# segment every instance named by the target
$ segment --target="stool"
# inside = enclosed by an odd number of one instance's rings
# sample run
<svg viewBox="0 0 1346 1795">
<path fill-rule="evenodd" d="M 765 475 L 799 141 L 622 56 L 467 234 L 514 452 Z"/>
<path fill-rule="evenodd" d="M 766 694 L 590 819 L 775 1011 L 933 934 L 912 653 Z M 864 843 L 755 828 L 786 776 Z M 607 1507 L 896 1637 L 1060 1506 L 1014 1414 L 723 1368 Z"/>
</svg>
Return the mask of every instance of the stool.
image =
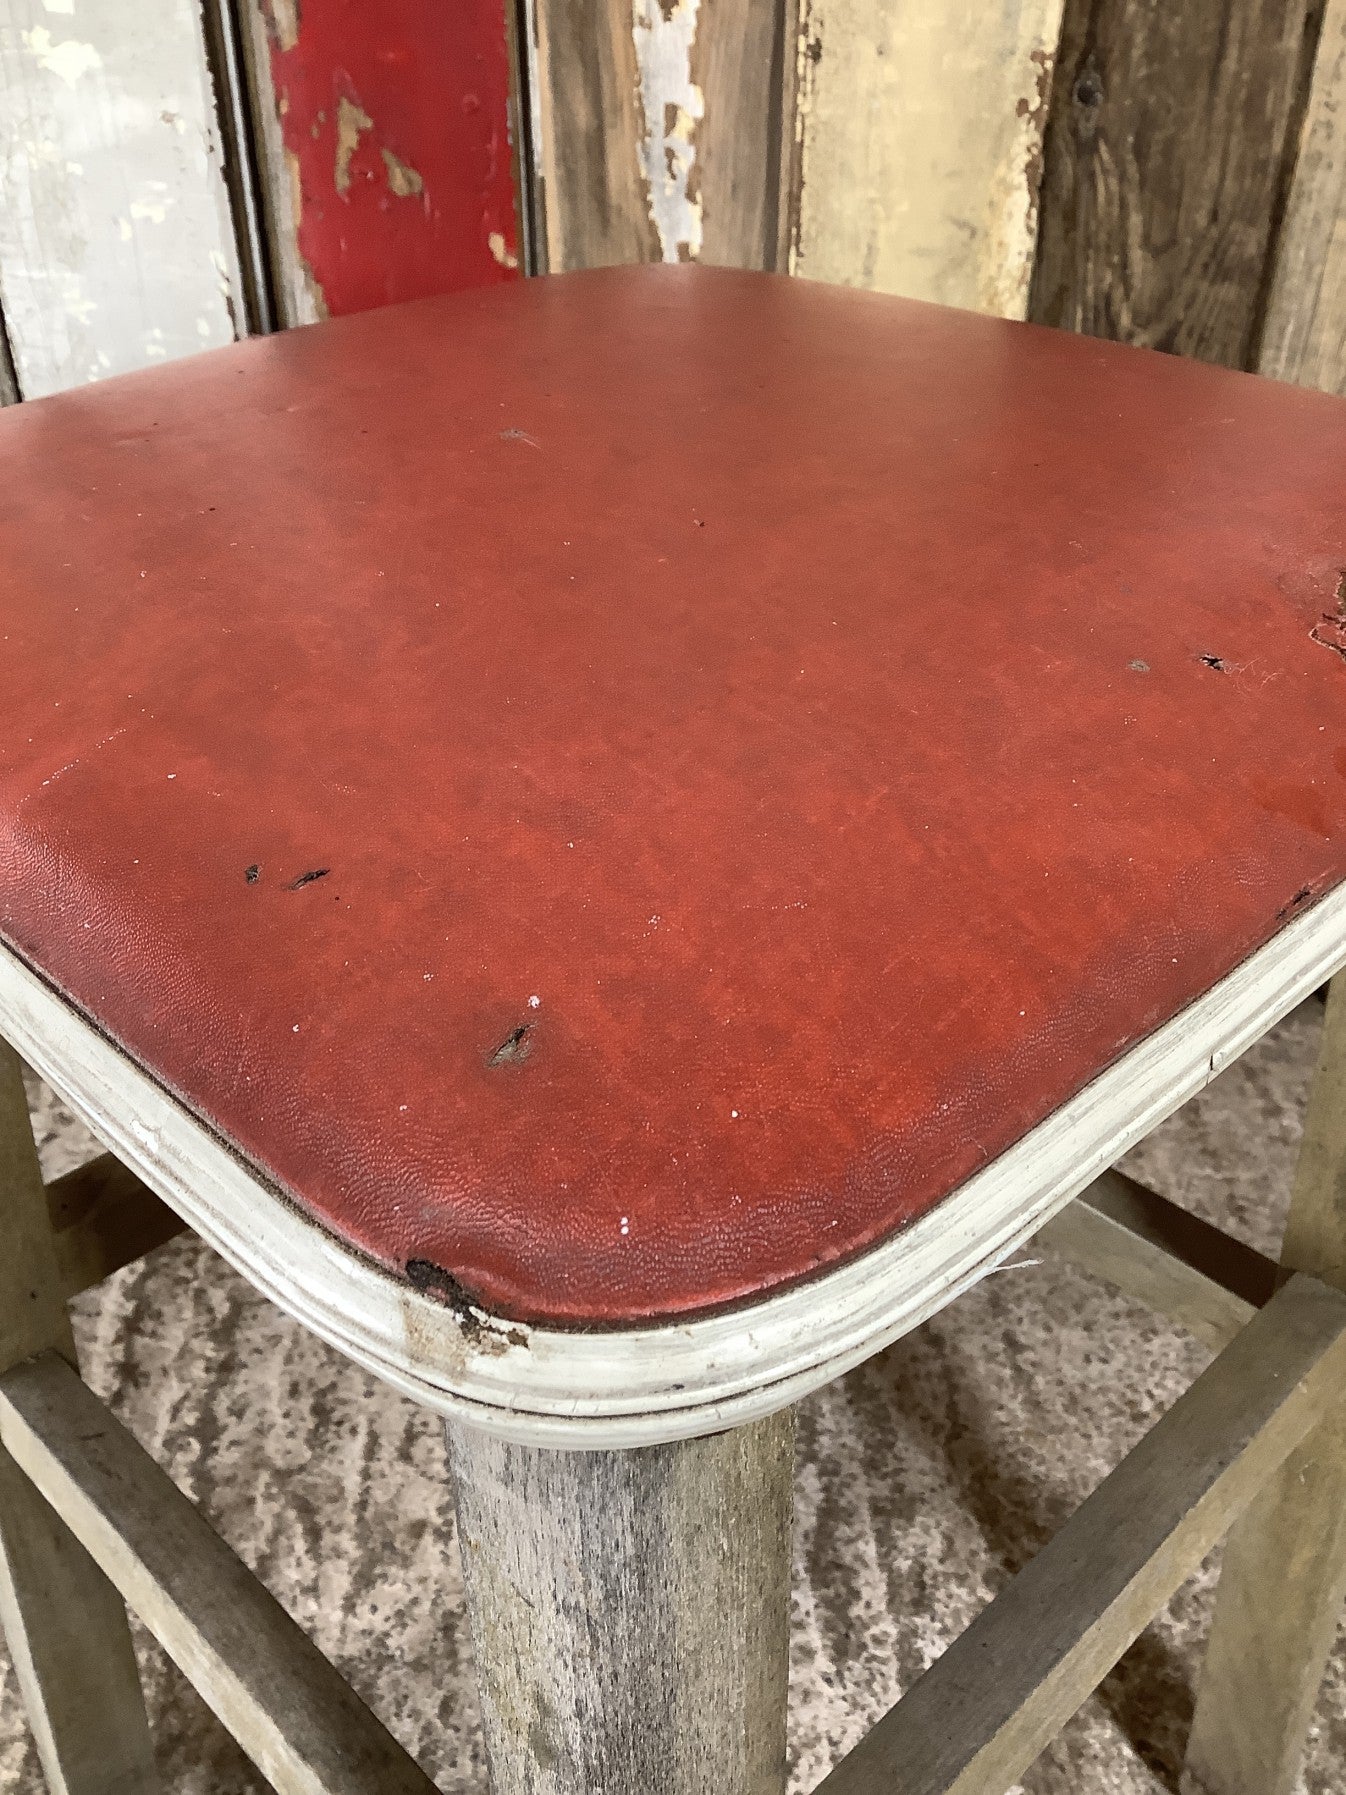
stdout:
<svg viewBox="0 0 1346 1795">
<path fill-rule="evenodd" d="M 155 1777 L 123 1605 L 134 1608 L 279 1791 L 425 1791 L 427 1780 L 78 1377 L 65 1299 L 187 1224 L 291 1315 L 445 1420 L 493 1782 L 500 1795 L 779 1795 L 783 1791 L 793 1404 L 929 1318 L 1037 1233 L 1219 1348 L 1211 1367 L 977 1621 L 823 1783 L 830 1795 L 991 1795 L 1010 1786 L 1210 1548 L 1230 1534 L 1187 1772 L 1205 1795 L 1288 1791 L 1346 1586 L 1346 979 L 1335 987 L 1281 1267 L 1108 1168 L 1346 961 L 1346 402 L 1229 372 L 998 320 L 764 275 L 683 267 L 572 274 L 330 322 L 12 409 L 0 423 L 0 1185 L 12 1247 L 0 1264 L 0 1603 L 45 1770 L 67 1795 L 151 1790 Z M 24 1104 L 20 1055 L 90 1124 L 110 1155 L 43 1190 Z"/>
</svg>

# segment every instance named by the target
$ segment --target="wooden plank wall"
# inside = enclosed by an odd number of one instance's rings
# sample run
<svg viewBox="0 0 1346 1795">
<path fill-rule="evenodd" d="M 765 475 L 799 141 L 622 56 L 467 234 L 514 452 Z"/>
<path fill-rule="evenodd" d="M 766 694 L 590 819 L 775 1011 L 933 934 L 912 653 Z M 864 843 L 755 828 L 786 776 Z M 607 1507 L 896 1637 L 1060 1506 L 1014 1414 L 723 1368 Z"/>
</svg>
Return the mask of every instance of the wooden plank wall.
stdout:
<svg viewBox="0 0 1346 1795">
<path fill-rule="evenodd" d="M 1202 5 L 1160 6 L 1153 0 L 666 0 L 532 0 L 538 115 L 536 180 L 553 268 L 662 257 L 788 268 L 798 274 L 1024 317 L 1329 386 L 1346 381 L 1346 228 L 1341 224 L 1346 180 L 1346 0 L 1297 0 L 1203 0 Z"/>
<path fill-rule="evenodd" d="M 6 0 L 0 16 L 0 300 L 17 391 L 29 397 L 231 341 L 242 297 L 196 0 L 24 0 Z"/>
<path fill-rule="evenodd" d="M 515 278 L 522 262 L 514 153 L 521 136 L 511 92 L 511 44 L 505 0 L 475 0 L 448 8 L 441 0 L 382 0 L 364 7 L 336 0 L 238 0 L 259 150 L 262 193 L 280 322 L 292 324 L 437 292 Z"/>
</svg>

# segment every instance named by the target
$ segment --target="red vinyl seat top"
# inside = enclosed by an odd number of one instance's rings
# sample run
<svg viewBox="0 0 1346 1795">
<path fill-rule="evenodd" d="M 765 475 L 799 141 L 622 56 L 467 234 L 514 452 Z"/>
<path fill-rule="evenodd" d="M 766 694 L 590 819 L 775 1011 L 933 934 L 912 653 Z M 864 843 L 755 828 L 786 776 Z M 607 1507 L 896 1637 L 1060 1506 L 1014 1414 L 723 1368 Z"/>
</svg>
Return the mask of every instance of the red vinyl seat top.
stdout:
<svg viewBox="0 0 1346 1795">
<path fill-rule="evenodd" d="M 747 1300 L 869 1248 L 933 1205 L 1254 950 L 1346 874 L 1346 401 L 1015 323 L 769 276 L 680 268 L 574 274 L 347 318 L 14 408 L 0 419 L 0 938 L 329 1233 L 426 1288 L 462 1291 L 503 1316 L 565 1325 L 670 1318 Z"/>
</svg>

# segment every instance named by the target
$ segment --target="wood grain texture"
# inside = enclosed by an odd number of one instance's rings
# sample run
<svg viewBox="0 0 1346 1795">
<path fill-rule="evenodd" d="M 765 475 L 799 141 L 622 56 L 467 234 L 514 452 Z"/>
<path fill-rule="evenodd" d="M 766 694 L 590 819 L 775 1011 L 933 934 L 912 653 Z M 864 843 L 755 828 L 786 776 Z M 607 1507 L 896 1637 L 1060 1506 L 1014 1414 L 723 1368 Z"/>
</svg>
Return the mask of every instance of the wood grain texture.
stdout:
<svg viewBox="0 0 1346 1795">
<path fill-rule="evenodd" d="M 12 1654 L 30 1725 L 52 1795 L 152 1795 L 157 1786 L 146 1717 L 124 1608 L 116 1590 L 0 1444 L 0 1623 Z M 74 1344 L 62 1291 L 17 1055 L 0 1040 L 0 1212 L 6 1247 L 0 1255 L 0 1371 L 33 1352 L 52 1349 L 73 1382 Z"/>
<path fill-rule="evenodd" d="M 1267 265 L 1301 113 L 1303 88 L 1317 24 L 1314 0 L 1210 0 L 1198 6 L 1157 6 L 1146 0 L 1070 0 L 1052 90 L 1041 207 L 1041 234 L 1030 309 L 1034 320 L 1236 366 L 1248 366 L 1255 348 Z"/>
<path fill-rule="evenodd" d="M 1004 1591 L 819 1787 L 823 1795 L 988 1795 L 1011 1786 L 1269 1478 L 1334 1404 L 1346 1369 L 1346 1297 L 1315 1280 L 1299 1277 L 1274 1297 Z"/>
<path fill-rule="evenodd" d="M 1346 394 L 1346 0 L 1327 0 L 1300 144 L 1279 240 L 1263 326 L 1257 367 L 1264 374 Z"/>
<path fill-rule="evenodd" d="M 462 1554 L 495 1795 L 705 1795 L 784 1795 L 793 1445 L 793 1412 L 784 1411 L 751 1426 L 710 1438 L 626 1452 L 552 1452 L 498 1441 L 450 1422 L 448 1431 Z"/>
<path fill-rule="evenodd" d="M 771 0 L 616 0 L 538 0 L 535 8 L 542 191 L 548 264 L 554 270 L 645 260 L 696 260 L 746 267 L 771 267 L 775 254 L 780 129 L 779 20 Z"/>
<path fill-rule="evenodd" d="M 353 6 L 340 0 L 245 0 L 241 47 L 254 114 L 269 247 L 283 318 L 295 322 L 518 277 L 520 248 L 511 138 L 511 58 L 504 0 L 466 0 L 450 9 L 435 0 L 388 0 L 376 7 Z"/>
<path fill-rule="evenodd" d="M 1346 1418 L 1339 1413 L 1317 1429 L 1229 1534 L 1188 1749 L 1185 1779 L 1188 1795 L 1289 1795 L 1296 1782 L 1310 1720 L 1346 1597 Z M 1346 978 L 1339 976 L 1331 987 L 1318 1069 L 1312 1089 L 1283 1251 L 1283 1263 L 1346 1290 Z"/>
<path fill-rule="evenodd" d="M 67 1298 L 83 1291 L 182 1232 L 186 1224 L 153 1194 L 133 1172 L 110 1154 L 103 1154 L 46 1185 L 45 1192 L 60 1287 Z"/>
<path fill-rule="evenodd" d="M 1113 1168 L 1087 1189 L 1040 1232 L 1038 1242 L 1174 1320 L 1212 1348 L 1218 1349 L 1232 1340 L 1276 1290 L 1278 1266 L 1246 1244 Z"/>
<path fill-rule="evenodd" d="M 797 90 L 791 172 L 786 180 L 790 268 L 799 274 L 1007 315 L 1024 315 L 1037 230 L 1037 209 L 1046 105 L 1061 15 L 1061 0 L 1011 0 L 996 7 L 926 0 L 802 0 L 791 50 Z"/>
<path fill-rule="evenodd" d="M 57 10 L 38 0 L 10 0 L 0 34 L 0 297 L 20 390 L 28 397 L 230 342 L 241 290 L 198 9 L 193 0 L 148 0 L 130 11 L 117 0 L 72 0 Z"/>
<path fill-rule="evenodd" d="M 92 1555 L 280 1795 L 431 1795 L 434 1788 L 309 1640 L 157 1465 L 58 1356 L 48 1352 L 0 1376 L 0 1441 Z"/>
</svg>

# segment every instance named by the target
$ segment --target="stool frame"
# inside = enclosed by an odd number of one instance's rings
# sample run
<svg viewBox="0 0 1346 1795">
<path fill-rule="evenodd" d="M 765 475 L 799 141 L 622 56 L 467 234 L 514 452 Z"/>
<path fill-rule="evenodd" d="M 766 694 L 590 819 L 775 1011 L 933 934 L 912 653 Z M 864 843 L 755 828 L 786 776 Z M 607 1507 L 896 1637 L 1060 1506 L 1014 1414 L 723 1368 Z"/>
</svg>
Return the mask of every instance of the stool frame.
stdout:
<svg viewBox="0 0 1346 1795">
<path fill-rule="evenodd" d="M 1289 1795 L 1346 1589 L 1346 975 L 1334 981 L 1280 1265 L 1115 1172 L 1106 1173 L 1040 1230 L 1048 1246 L 1166 1313 L 1218 1351 L 1211 1365 L 1005 1590 L 820 1785 L 830 1795 L 1003 1795 L 1217 1541 L 1229 1539 L 1184 1775 L 1188 1795 Z M 429 1791 L 431 1784 L 185 1498 L 78 1378 L 66 1299 L 179 1231 L 179 1217 L 110 1154 L 43 1188 L 15 1049 L 0 1044 L 0 1200 L 12 1249 L 0 1263 L 0 1610 L 45 1772 L 57 1795 L 125 1795 L 158 1787 L 124 1606 L 134 1609 L 282 1795 Z M 779 1795 L 783 1791 L 792 1426 L 790 1408 L 711 1436 L 587 1452 L 499 1439 L 451 1415 L 449 1446 L 494 1785 L 500 1795 L 605 1791 Z"/>
</svg>

